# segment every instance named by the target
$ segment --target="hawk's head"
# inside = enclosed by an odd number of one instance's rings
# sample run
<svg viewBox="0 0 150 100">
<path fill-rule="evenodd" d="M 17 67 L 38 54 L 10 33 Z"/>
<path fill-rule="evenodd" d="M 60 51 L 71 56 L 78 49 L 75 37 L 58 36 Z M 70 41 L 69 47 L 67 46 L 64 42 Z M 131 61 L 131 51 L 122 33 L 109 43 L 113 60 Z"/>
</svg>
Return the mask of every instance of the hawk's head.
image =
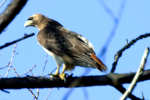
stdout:
<svg viewBox="0 0 150 100">
<path fill-rule="evenodd" d="M 63 26 L 61 24 L 56 21 L 52 19 L 48 18 L 45 16 L 41 14 L 35 14 L 31 16 L 30 16 L 27 20 L 24 25 L 26 27 L 31 26 L 36 27 L 40 30 L 41 30 L 46 27 L 56 27 Z"/>
</svg>

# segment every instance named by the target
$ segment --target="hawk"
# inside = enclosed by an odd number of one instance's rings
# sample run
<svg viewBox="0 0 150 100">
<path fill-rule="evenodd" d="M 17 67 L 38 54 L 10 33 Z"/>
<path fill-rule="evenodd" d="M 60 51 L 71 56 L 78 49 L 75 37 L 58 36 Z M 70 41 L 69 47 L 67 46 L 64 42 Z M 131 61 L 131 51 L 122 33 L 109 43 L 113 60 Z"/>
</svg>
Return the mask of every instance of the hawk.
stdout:
<svg viewBox="0 0 150 100">
<path fill-rule="evenodd" d="M 46 52 L 50 55 L 54 57 L 56 61 L 57 67 L 56 71 L 54 75 L 58 76 L 62 79 L 66 78 L 65 77 L 65 71 L 74 69 L 75 66 L 80 66 L 87 67 L 96 68 L 101 71 L 105 71 L 107 68 L 103 63 L 96 55 L 93 48 L 92 44 L 85 38 L 83 36 L 72 31 L 70 31 L 64 28 L 60 23 L 41 14 L 34 14 L 28 18 L 24 25 L 25 27 L 29 26 L 33 26 L 38 28 L 39 32 L 38 31 L 37 39 L 39 43 Z M 62 73 L 59 72 L 60 68 L 62 65 L 63 63 L 63 68 Z"/>
</svg>

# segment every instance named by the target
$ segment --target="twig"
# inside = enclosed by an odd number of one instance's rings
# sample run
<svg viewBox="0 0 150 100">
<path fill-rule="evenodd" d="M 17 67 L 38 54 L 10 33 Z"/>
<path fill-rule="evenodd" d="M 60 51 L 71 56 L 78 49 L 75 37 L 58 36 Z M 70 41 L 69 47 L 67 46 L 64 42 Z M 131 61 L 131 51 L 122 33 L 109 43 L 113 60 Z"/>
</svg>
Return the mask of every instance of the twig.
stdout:
<svg viewBox="0 0 150 100">
<path fill-rule="evenodd" d="M 140 76 L 143 72 L 144 71 L 145 63 L 146 63 L 149 52 L 149 48 L 146 48 L 146 49 L 142 58 L 141 61 L 140 65 L 131 83 L 128 89 L 121 98 L 120 100 L 124 100 L 128 97 L 129 93 L 131 93 L 135 87 L 138 80 Z"/>
<path fill-rule="evenodd" d="M 31 93 L 35 100 L 38 100 L 38 97 L 34 94 L 32 90 L 28 88 L 28 91 Z"/>
<path fill-rule="evenodd" d="M 15 17 L 21 10 L 27 2 L 29 0 L 14 0 L 10 3 L 12 4 L 9 4 L 7 8 L 5 10 L 0 16 L 0 35 L 2 32 L 8 25 Z"/>
<path fill-rule="evenodd" d="M 118 18 L 114 15 L 114 14 L 112 10 L 108 7 L 104 1 L 105 0 L 99 0 L 100 3 L 104 9 L 107 14 L 109 14 L 109 15 L 112 19 L 113 20 Z"/>
<path fill-rule="evenodd" d="M 45 58 L 44 62 L 44 66 L 42 68 L 42 75 L 44 73 L 46 66 L 48 62 L 48 55 L 46 55 Z"/>
<path fill-rule="evenodd" d="M 13 50 L 11 59 L 8 65 L 8 70 L 5 76 L 8 76 L 8 74 L 12 67 L 12 69 L 13 69 L 15 74 L 16 74 L 17 77 L 21 77 L 20 76 L 17 72 L 15 66 L 14 68 L 13 63 L 14 57 L 16 53 L 16 44 Z M 28 91 L 31 93 L 35 100 L 38 100 L 39 92 L 38 90 L 37 93 L 37 97 L 32 90 L 28 88 Z M 34 69 L 29 70 L 32 71 Z M 3 89 L 2 88 L 2 90 L 3 90 Z"/>
<path fill-rule="evenodd" d="M 114 61 L 112 65 L 111 73 L 115 73 L 114 72 L 116 69 L 116 67 L 120 58 L 125 50 L 126 50 L 132 46 L 139 40 L 150 37 L 150 33 L 146 33 L 142 35 L 141 35 L 136 38 L 132 40 L 122 48 L 118 51 L 115 55 Z"/>
<path fill-rule="evenodd" d="M 2 89 L 1 90 L 1 91 L 9 94 L 10 92 L 6 90 Z"/>
<path fill-rule="evenodd" d="M 142 100 L 146 100 L 145 99 L 143 92 L 142 93 Z"/>
<path fill-rule="evenodd" d="M 31 94 L 35 100 L 38 100 L 39 94 L 39 89 L 37 89 L 37 95 L 35 95 L 35 93 L 31 90 L 33 89 L 28 88 L 28 90 Z M 27 71 L 24 75 L 29 73 L 30 71 L 32 74 L 33 77 L 33 73 L 32 72 L 35 67 L 36 69 L 36 65 L 35 65 Z"/>
<path fill-rule="evenodd" d="M 68 90 L 63 97 L 62 100 L 69 100 L 69 98 L 75 89 L 76 88 L 72 88 Z"/>
<path fill-rule="evenodd" d="M 13 66 L 13 61 L 16 54 L 16 49 L 17 45 L 15 45 L 13 49 L 11 58 L 7 66 L 8 66 L 8 69 L 5 75 L 3 76 L 8 77 L 9 72 Z M 15 72 L 16 72 L 16 71 L 15 70 Z"/>
<path fill-rule="evenodd" d="M 40 92 L 39 88 L 37 88 L 37 97 L 36 95 L 37 99 L 38 100 Z"/>
<path fill-rule="evenodd" d="M 22 74 L 25 75 L 29 75 L 27 74 L 31 73 L 33 77 L 33 72 L 32 71 L 38 66 L 34 65 L 24 73 Z"/>
<path fill-rule="evenodd" d="M 88 92 L 86 88 L 82 88 L 84 97 L 85 100 L 89 100 L 89 96 Z"/>
<path fill-rule="evenodd" d="M 14 44 L 27 38 L 31 37 L 35 35 L 36 34 L 33 33 L 29 34 L 24 34 L 24 36 L 20 38 L 10 42 L 4 44 L 0 46 L 0 49 L 2 49 Z"/>
</svg>

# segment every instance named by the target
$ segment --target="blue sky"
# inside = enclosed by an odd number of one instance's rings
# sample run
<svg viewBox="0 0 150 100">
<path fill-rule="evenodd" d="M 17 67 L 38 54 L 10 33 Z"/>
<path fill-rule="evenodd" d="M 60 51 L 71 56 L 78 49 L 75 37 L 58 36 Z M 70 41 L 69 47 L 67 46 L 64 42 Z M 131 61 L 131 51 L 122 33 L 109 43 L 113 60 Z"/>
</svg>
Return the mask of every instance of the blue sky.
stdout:
<svg viewBox="0 0 150 100">
<path fill-rule="evenodd" d="M 109 35 L 114 25 L 114 22 L 109 14 L 105 10 L 101 3 L 102 0 L 41 0 L 30 0 L 20 13 L 5 30 L 0 36 L 0 46 L 4 43 L 22 37 L 26 33 L 36 33 L 39 31 L 35 28 L 24 28 L 24 23 L 29 16 L 36 13 L 41 13 L 60 22 L 66 28 L 81 34 L 91 41 L 95 48 L 96 53 L 99 54 Z M 102 59 L 108 67 L 108 72 L 111 68 L 111 64 L 113 63 L 113 59 L 116 52 L 127 43 L 127 40 L 131 40 L 136 37 L 140 35 L 150 31 L 149 22 L 150 24 L 150 16 L 149 12 L 150 6 L 149 7 L 150 1 L 148 0 L 126 0 L 126 2 L 119 25 L 116 31 L 116 34 L 110 44 L 104 59 Z M 39 45 L 36 40 L 36 36 L 35 36 L 18 43 L 17 42 L 16 53 L 12 65 L 15 66 L 16 70 L 19 74 L 23 76 L 28 70 L 34 66 L 36 66 L 34 70 L 33 69 L 34 76 L 46 75 L 55 69 L 56 65 L 55 61 L 52 57 L 48 56 Z M 118 100 L 122 94 L 112 87 L 108 86 L 95 86 L 93 87 L 79 88 L 75 88 L 68 100 L 77 100 L 75 99 L 84 100 L 101 100 Z M 116 72 L 121 73 L 135 72 L 139 66 L 141 58 L 146 47 L 148 47 L 150 42 L 149 38 L 138 42 L 131 48 L 124 53 L 118 64 Z M 39 100 L 46 100 L 47 95 L 50 94 L 49 99 L 47 100 L 62 100 L 63 96 L 71 89 L 65 88 L 54 88 L 52 89 L 40 89 L 40 93 Z M 32 95 L 25 89 L 19 90 L 8 90 L 12 93 L 8 94 L 1 92 L 0 99 L 3 100 L 7 100 L 11 99 L 16 100 L 22 99 L 23 100 L 32 100 Z M 146 99 L 150 99 L 149 92 L 150 87 L 149 85 L 150 81 L 146 81 L 138 84 L 134 91 L 134 94 L 139 97 L 141 97 L 143 93 Z M 4 66 L 8 64 L 12 55 L 14 45 L 0 51 L 0 59 L 1 61 L 0 66 Z M 106 5 L 114 12 L 114 16 L 118 16 L 119 9 L 121 4 L 123 0 L 105 0 Z M 84 68 L 77 67 L 73 72 L 74 76 L 80 76 L 84 72 Z M 88 75 L 101 75 L 107 73 L 102 73 L 95 69 L 92 69 Z M 43 75 L 42 69 L 46 60 L 49 60 Z M 8 69 L 0 70 L 0 76 L 4 76 L 7 70 Z M 12 69 L 7 76 L 11 77 L 15 75 Z M 149 69 L 149 60 L 146 65 L 146 69 Z M 6 1 L 5 7 L 9 2 L 9 0 Z M 0 10 L 2 12 L 4 8 L 3 6 Z"/>
</svg>

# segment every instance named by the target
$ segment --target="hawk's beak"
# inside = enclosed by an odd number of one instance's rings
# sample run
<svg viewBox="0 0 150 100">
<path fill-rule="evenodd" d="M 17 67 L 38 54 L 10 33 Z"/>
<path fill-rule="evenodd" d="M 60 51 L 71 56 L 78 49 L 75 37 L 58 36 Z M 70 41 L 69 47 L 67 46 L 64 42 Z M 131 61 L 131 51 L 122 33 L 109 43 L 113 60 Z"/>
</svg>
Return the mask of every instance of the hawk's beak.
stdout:
<svg viewBox="0 0 150 100">
<path fill-rule="evenodd" d="M 24 27 L 33 26 L 33 17 L 31 17 L 33 16 L 29 17 L 25 23 L 24 22 Z"/>
<path fill-rule="evenodd" d="M 33 26 L 33 21 L 32 20 L 28 20 L 24 23 L 24 27 Z"/>
</svg>

